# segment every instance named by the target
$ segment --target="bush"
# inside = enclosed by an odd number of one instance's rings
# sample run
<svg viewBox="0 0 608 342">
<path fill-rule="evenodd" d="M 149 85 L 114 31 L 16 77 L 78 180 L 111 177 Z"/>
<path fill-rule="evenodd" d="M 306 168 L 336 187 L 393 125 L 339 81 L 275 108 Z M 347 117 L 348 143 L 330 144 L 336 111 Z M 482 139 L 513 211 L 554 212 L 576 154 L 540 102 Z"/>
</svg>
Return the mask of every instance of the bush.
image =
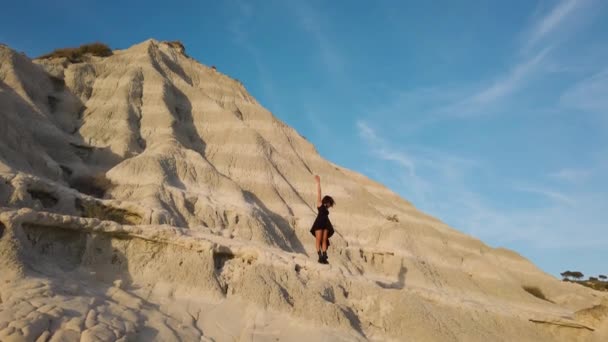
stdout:
<svg viewBox="0 0 608 342">
<path fill-rule="evenodd" d="M 576 271 L 571 272 L 571 274 L 572 278 L 580 279 L 584 277 L 584 274 L 580 272 Z"/>
<path fill-rule="evenodd" d="M 80 210 L 80 215 L 89 218 L 96 218 L 103 221 L 113 221 L 123 225 L 134 225 L 141 224 L 143 218 L 138 213 L 132 212 L 125 209 L 112 207 L 104 204 L 98 201 L 83 200 L 78 197 L 75 202 L 76 208 Z"/>
<path fill-rule="evenodd" d="M 551 302 L 550 300 L 546 298 L 542 291 L 537 287 L 533 286 L 522 286 L 522 287 L 525 291 L 538 298 L 543 300 Z"/>
<path fill-rule="evenodd" d="M 389 221 L 395 222 L 399 222 L 399 220 L 396 214 L 392 215 L 390 215 L 385 218 Z"/>
<path fill-rule="evenodd" d="M 177 49 L 180 53 L 186 57 L 190 58 L 191 57 L 186 54 L 186 49 L 184 45 L 181 41 L 175 40 L 177 41 L 163 41 L 161 42 L 173 48 Z"/>
<path fill-rule="evenodd" d="M 185 53 L 185 47 L 181 41 L 175 40 L 177 41 L 165 41 L 163 42 L 170 46 L 178 49 L 183 53 Z"/>
<path fill-rule="evenodd" d="M 112 50 L 106 45 L 102 43 L 96 42 L 97 43 L 86 44 L 81 46 L 77 48 L 67 48 L 57 49 L 48 54 L 43 55 L 37 58 L 44 59 L 48 59 L 66 57 L 70 62 L 75 63 L 82 62 L 82 57 L 87 54 L 95 56 L 103 57 L 112 56 Z"/>
<path fill-rule="evenodd" d="M 559 274 L 564 278 L 567 278 L 565 279 L 572 277 L 570 278 L 580 279 L 584 277 L 583 273 L 576 271 L 566 271 L 562 273 Z"/>
</svg>

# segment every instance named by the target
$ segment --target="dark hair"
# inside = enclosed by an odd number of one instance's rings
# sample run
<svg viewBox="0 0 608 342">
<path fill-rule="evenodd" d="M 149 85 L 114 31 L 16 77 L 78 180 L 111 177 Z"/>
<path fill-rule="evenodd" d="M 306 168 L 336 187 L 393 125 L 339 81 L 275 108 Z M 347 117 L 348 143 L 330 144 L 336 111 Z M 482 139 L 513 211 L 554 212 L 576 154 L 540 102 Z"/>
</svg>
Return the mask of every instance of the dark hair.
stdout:
<svg viewBox="0 0 608 342">
<path fill-rule="evenodd" d="M 322 205 L 329 205 L 331 207 L 335 205 L 335 203 L 334 199 L 330 196 L 327 196 L 327 195 L 323 197 L 322 201 Z"/>
</svg>

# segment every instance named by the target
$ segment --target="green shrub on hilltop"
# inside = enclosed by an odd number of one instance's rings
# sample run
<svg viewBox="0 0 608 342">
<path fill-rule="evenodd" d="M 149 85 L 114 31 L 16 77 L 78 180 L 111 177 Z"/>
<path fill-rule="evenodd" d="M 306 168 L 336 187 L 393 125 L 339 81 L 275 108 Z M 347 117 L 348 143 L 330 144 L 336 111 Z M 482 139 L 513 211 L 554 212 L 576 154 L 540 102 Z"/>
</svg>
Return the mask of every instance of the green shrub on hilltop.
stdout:
<svg viewBox="0 0 608 342">
<path fill-rule="evenodd" d="M 37 57 L 40 59 L 46 59 L 59 58 L 63 57 L 68 59 L 70 62 L 75 63 L 82 62 L 82 57 L 86 54 L 96 56 L 103 57 L 112 56 L 112 50 L 106 45 L 102 43 L 96 42 L 95 43 L 87 44 L 82 45 L 76 48 L 67 48 L 57 49 L 47 54 Z"/>
</svg>

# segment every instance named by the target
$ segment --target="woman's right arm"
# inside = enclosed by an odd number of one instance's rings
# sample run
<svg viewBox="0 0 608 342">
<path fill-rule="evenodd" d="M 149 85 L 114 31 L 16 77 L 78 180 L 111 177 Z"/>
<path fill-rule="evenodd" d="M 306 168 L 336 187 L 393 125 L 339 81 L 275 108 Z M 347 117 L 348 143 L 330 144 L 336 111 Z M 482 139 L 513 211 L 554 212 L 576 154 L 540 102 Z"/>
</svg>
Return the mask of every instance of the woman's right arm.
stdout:
<svg viewBox="0 0 608 342">
<path fill-rule="evenodd" d="M 317 208 L 321 206 L 322 202 L 321 187 L 320 181 L 320 177 L 317 175 L 315 175 L 315 179 L 317 188 Z"/>
</svg>

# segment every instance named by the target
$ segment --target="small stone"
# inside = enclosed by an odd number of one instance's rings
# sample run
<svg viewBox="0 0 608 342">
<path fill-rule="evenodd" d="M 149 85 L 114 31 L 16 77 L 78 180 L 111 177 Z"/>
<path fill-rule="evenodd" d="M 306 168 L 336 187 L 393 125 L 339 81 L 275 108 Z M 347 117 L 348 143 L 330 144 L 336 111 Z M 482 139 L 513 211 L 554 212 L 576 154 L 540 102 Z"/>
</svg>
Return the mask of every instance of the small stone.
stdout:
<svg viewBox="0 0 608 342">
<path fill-rule="evenodd" d="M 124 332 L 126 329 L 124 322 L 118 318 L 114 317 L 113 317 L 110 322 L 110 325 L 117 330 L 121 332 Z"/>
<path fill-rule="evenodd" d="M 110 297 L 122 305 L 132 309 L 140 309 L 143 304 L 142 300 L 118 288 L 111 288 L 105 293 Z"/>
<path fill-rule="evenodd" d="M 10 323 L 9 326 L 14 328 L 17 329 L 22 329 L 28 326 L 29 323 L 30 325 L 30 321 L 25 319 L 18 319 L 20 320 L 16 320 Z"/>
<path fill-rule="evenodd" d="M 80 339 L 80 334 L 81 333 L 70 330 L 65 330 L 61 329 L 56 331 L 55 332 L 52 337 L 48 342 L 56 342 L 75 341 L 79 341 Z"/>
<path fill-rule="evenodd" d="M 48 330 L 45 330 L 36 340 L 36 342 L 48 342 L 46 341 L 50 338 L 51 334 Z"/>
<path fill-rule="evenodd" d="M 96 319 L 96 311 L 93 309 L 91 309 L 87 314 L 85 321 L 85 327 L 87 328 L 91 328 L 95 326 L 97 324 Z"/>
<path fill-rule="evenodd" d="M 52 304 L 47 304 L 42 306 L 37 309 L 37 312 L 42 313 L 47 313 L 51 311 L 56 309 L 56 306 Z"/>
<path fill-rule="evenodd" d="M 136 327 L 134 323 L 129 321 L 125 321 L 124 323 L 125 327 L 125 331 L 127 335 L 130 334 L 132 334 L 136 332 Z"/>
<path fill-rule="evenodd" d="M 125 320 L 126 321 L 125 324 L 128 322 L 134 323 L 138 321 L 139 319 L 136 313 L 129 309 L 126 309 L 119 314 L 121 318 Z"/>
<path fill-rule="evenodd" d="M 29 299 L 30 304 L 31 304 L 35 307 L 39 308 L 43 306 L 48 302 L 48 298 L 40 297 L 35 298 Z"/>
<path fill-rule="evenodd" d="M 32 340 L 43 333 L 49 329 L 50 320 L 46 316 L 42 316 L 37 319 L 29 322 L 28 326 L 22 328 L 23 336 L 28 340 Z"/>
<path fill-rule="evenodd" d="M 15 332 L 16 330 L 14 327 L 10 326 L 4 329 L 0 330 L 0 336 L 0 340 L 4 340 L 1 338 L 6 337 L 7 337 Z"/>
<path fill-rule="evenodd" d="M 2 337 L 2 342 L 23 342 L 25 339 L 23 335 L 18 331 L 14 333 L 5 337 L 3 336 L 0 336 L 1 337 Z"/>
<path fill-rule="evenodd" d="M 13 314 L 15 318 L 19 318 L 27 316 L 32 311 L 36 310 L 36 308 L 27 302 L 23 300 L 18 306 L 13 309 Z"/>
<path fill-rule="evenodd" d="M 75 317 L 66 322 L 63 326 L 64 329 L 73 331 L 80 332 L 82 331 L 83 319 L 78 317 Z"/>
<path fill-rule="evenodd" d="M 97 325 L 84 331 L 81 337 L 81 342 L 108 341 L 112 341 L 116 340 L 117 336 L 106 326 L 102 324 Z"/>
<path fill-rule="evenodd" d="M 115 287 L 122 289 L 123 287 L 123 281 L 122 279 L 118 279 L 113 282 L 113 283 Z"/>
</svg>

